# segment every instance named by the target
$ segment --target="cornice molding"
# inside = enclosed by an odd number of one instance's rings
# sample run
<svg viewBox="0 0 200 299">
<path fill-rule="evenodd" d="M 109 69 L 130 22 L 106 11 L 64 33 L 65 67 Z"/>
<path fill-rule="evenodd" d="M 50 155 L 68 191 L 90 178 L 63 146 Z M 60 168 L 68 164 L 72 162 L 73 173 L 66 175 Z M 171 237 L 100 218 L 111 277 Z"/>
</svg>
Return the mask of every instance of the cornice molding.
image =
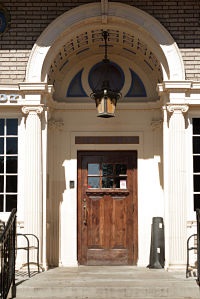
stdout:
<svg viewBox="0 0 200 299">
<path fill-rule="evenodd" d="M 3 94 L 8 94 L 8 95 L 12 93 L 12 94 L 14 93 L 22 95 L 29 94 L 47 94 L 45 93 L 52 94 L 54 91 L 54 89 L 52 85 L 48 85 L 47 83 L 40 82 L 36 83 L 25 82 L 17 84 L 13 85 L 10 85 L 0 84 L 0 93 Z"/>
<path fill-rule="evenodd" d="M 41 94 L 46 93 L 53 93 L 54 90 L 52 85 L 49 85 L 45 83 L 40 82 L 38 83 L 29 83 L 23 82 L 25 83 L 19 83 L 19 90 L 24 92 L 25 93 L 29 94 L 30 93 L 37 93 Z"/>
<path fill-rule="evenodd" d="M 157 90 L 159 94 L 160 95 L 162 95 L 164 93 L 171 93 L 189 92 L 200 91 L 200 82 L 186 81 L 165 81 L 163 82 L 158 84 L 157 86 Z"/>
</svg>

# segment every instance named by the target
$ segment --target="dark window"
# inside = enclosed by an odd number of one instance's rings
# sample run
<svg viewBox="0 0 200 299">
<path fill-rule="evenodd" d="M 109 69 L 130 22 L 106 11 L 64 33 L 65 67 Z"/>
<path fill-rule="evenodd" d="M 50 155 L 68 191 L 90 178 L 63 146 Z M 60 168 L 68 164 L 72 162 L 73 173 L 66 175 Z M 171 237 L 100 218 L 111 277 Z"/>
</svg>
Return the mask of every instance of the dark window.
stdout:
<svg viewBox="0 0 200 299">
<path fill-rule="evenodd" d="M 0 212 L 6 212 L 10 211 L 14 208 L 17 208 L 17 191 L 18 169 L 18 119 L 10 118 L 6 119 L 0 119 Z"/>
<path fill-rule="evenodd" d="M 4 126 L 5 120 L 4 119 L 0 119 L 0 136 L 3 136 L 4 134 Z"/>
<path fill-rule="evenodd" d="M 87 95 L 84 90 L 82 84 L 82 76 L 83 68 L 81 71 L 77 73 L 70 83 L 69 87 L 67 91 L 67 97 L 87 97 Z"/>
<path fill-rule="evenodd" d="M 196 210 L 198 208 L 200 208 L 200 118 L 193 118 L 193 161 L 193 188 L 194 210 Z"/>
<path fill-rule="evenodd" d="M 113 163 L 89 163 L 88 166 L 88 188 L 99 188 L 103 189 L 107 188 L 116 189 L 114 188 L 126 189 L 127 177 L 127 165 L 125 164 Z"/>
<path fill-rule="evenodd" d="M 193 135 L 200 135 L 200 118 L 194 118 L 193 121 Z"/>
<path fill-rule="evenodd" d="M 130 88 L 128 92 L 125 97 L 145 97 L 147 96 L 146 92 L 145 87 L 142 81 L 139 77 L 134 71 L 130 69 L 132 80 Z"/>
</svg>

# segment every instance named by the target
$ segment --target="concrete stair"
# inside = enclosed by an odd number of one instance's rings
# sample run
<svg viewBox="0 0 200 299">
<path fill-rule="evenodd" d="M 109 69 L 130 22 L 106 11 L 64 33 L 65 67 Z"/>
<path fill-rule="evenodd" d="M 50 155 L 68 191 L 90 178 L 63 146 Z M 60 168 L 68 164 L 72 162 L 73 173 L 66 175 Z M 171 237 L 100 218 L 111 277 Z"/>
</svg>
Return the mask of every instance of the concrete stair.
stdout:
<svg viewBox="0 0 200 299">
<path fill-rule="evenodd" d="M 91 266 L 89 267 L 83 266 L 71 268 L 55 268 L 45 272 L 36 275 L 24 281 L 23 280 L 17 282 L 17 299 L 25 299 L 34 298 L 40 299 L 44 298 L 53 299 L 59 298 L 72 299 L 130 299 L 135 298 L 162 299 L 160 298 L 181 299 L 200 298 L 200 292 L 194 277 L 186 279 L 184 271 L 176 272 L 168 272 L 164 270 L 141 268 L 130 266 Z"/>
</svg>

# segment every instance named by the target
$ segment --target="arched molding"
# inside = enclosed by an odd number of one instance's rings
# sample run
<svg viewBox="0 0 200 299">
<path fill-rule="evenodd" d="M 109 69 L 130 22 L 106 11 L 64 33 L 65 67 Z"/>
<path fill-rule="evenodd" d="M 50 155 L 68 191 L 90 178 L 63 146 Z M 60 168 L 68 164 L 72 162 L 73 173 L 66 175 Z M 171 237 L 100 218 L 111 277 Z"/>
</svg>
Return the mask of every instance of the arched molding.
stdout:
<svg viewBox="0 0 200 299">
<path fill-rule="evenodd" d="M 47 60 L 44 59 L 48 56 L 49 64 L 62 43 L 64 42 L 65 38 L 69 39 L 71 35 L 77 32 L 88 26 L 96 26 L 102 28 L 107 25 L 120 28 L 119 25 L 124 26 L 128 32 L 133 31 L 147 41 L 152 47 L 163 68 L 163 80 L 184 80 L 185 76 L 183 61 L 179 50 L 174 40 L 167 30 L 154 18 L 145 12 L 141 10 L 126 4 L 111 2 L 108 3 L 107 19 L 107 24 L 102 24 L 102 19 L 101 2 L 82 5 L 69 11 L 68 11 L 53 21 L 43 32 L 36 42 L 32 50 L 28 63 L 26 73 L 26 82 L 47 82 L 47 71 L 49 66 Z"/>
</svg>

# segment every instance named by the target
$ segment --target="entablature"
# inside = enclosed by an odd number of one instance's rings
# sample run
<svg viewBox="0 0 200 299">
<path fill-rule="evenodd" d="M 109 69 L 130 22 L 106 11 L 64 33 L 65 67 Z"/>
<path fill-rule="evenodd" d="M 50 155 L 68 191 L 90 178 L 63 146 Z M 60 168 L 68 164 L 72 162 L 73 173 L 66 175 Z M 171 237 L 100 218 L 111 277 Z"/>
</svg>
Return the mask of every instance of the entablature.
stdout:
<svg viewBox="0 0 200 299">
<path fill-rule="evenodd" d="M 41 104 L 43 95 L 44 96 L 51 95 L 53 92 L 53 87 L 45 83 L 39 82 L 41 83 L 27 83 L 23 82 L 18 84 L 13 85 L 9 84 L 11 85 L 0 84 L 0 105 L 3 106 L 20 106 L 28 103 L 29 104 Z"/>
<path fill-rule="evenodd" d="M 190 106 L 193 105 L 200 105 L 200 82 L 188 81 L 165 81 L 163 82 L 158 84 L 157 87 L 157 91 L 160 97 L 164 104 L 168 103 L 179 104 L 186 104 Z"/>
</svg>

